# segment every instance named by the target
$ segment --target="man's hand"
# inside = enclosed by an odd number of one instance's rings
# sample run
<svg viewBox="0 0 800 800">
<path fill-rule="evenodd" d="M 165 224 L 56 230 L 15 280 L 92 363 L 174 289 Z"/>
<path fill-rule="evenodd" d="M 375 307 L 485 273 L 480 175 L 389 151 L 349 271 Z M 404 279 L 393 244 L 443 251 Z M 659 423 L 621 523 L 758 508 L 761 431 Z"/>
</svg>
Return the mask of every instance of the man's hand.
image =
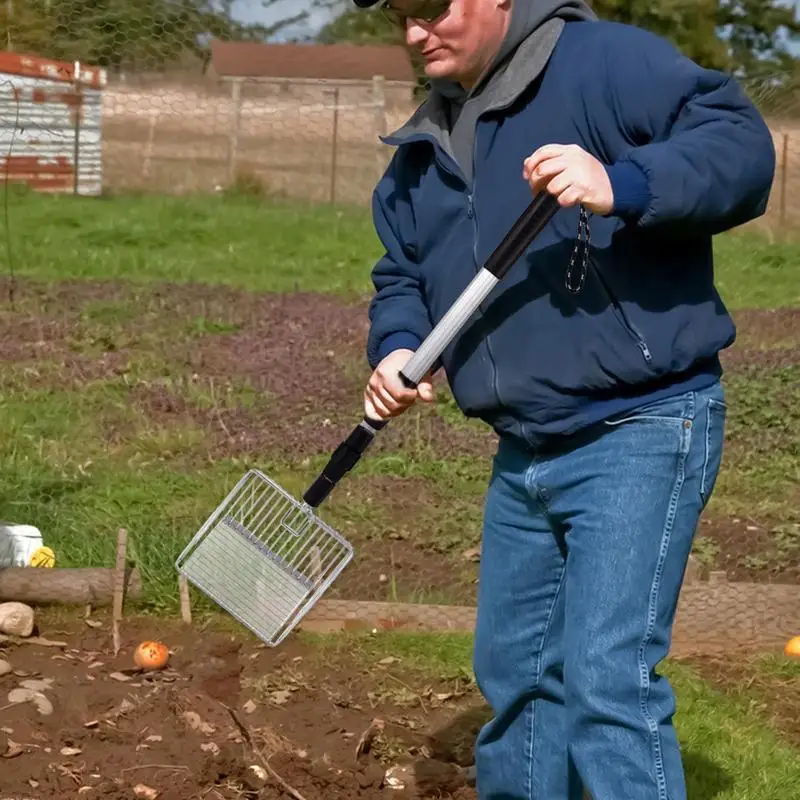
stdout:
<svg viewBox="0 0 800 800">
<path fill-rule="evenodd" d="M 435 399 L 430 373 L 421 381 L 416 389 L 406 388 L 398 374 L 414 352 L 406 349 L 397 349 L 382 360 L 369 379 L 364 395 L 366 415 L 373 419 L 386 419 L 400 415 L 419 398 L 425 402 L 431 402 Z"/>
<path fill-rule="evenodd" d="M 583 204 L 585 208 L 600 215 L 606 215 L 612 212 L 614 204 L 613 190 L 607 173 L 602 163 L 577 145 L 547 145 L 538 149 L 524 161 L 523 176 L 535 194 L 545 190 L 556 197 L 563 208 Z"/>
</svg>

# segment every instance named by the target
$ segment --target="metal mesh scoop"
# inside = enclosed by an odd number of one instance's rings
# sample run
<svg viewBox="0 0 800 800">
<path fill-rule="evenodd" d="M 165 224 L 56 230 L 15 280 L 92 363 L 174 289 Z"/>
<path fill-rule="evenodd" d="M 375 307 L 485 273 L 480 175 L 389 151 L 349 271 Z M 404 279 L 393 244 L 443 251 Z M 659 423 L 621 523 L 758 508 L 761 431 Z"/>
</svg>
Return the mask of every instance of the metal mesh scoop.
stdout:
<svg viewBox="0 0 800 800">
<path fill-rule="evenodd" d="M 353 557 L 353 549 L 349 543 L 316 516 L 308 505 L 298 502 L 267 476 L 256 470 L 251 470 L 242 478 L 194 537 L 178 559 L 177 568 L 192 583 L 270 646 L 279 644 L 326 590 Z"/>
<path fill-rule="evenodd" d="M 352 469 L 387 421 L 364 418 L 338 446 L 325 467 L 299 502 L 259 470 L 248 471 L 191 540 L 175 564 L 185 578 L 270 646 L 277 646 L 302 619 L 353 558 L 352 546 L 314 513 L 343 476 Z M 468 286 L 405 365 L 399 376 L 407 386 L 415 388 L 474 312 L 560 207 L 554 197 L 543 193 L 534 199 Z"/>
</svg>

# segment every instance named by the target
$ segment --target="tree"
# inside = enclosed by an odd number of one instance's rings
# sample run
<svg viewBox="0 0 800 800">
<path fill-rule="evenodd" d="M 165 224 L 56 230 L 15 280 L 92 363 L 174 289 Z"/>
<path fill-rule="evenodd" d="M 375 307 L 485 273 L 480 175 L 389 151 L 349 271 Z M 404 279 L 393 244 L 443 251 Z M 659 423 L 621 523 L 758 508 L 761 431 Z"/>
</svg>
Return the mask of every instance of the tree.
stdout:
<svg viewBox="0 0 800 800">
<path fill-rule="evenodd" d="M 782 38 L 795 37 L 800 33 L 800 25 L 792 8 L 778 5 L 772 0 L 722 0 L 717 11 L 717 23 L 725 34 L 732 62 L 743 74 L 754 78 L 777 72 L 793 72 L 797 61 L 788 51 Z"/>
<path fill-rule="evenodd" d="M 730 65 L 726 44 L 719 38 L 716 17 L 719 0 L 621 0 L 589 0 L 599 18 L 638 26 L 670 40 L 685 54 L 702 65 L 710 68 L 725 69 Z"/>
<path fill-rule="evenodd" d="M 266 40 L 285 27 L 307 18 L 307 12 L 295 13 L 270 26 L 241 24 L 232 17 L 232 0 L 25 0 L 16 4 L 6 4 L 5 14 L 0 15 L 0 35 L 15 51 L 35 53 L 56 59 L 83 61 L 113 70 L 161 70 L 183 62 L 188 58 L 204 62 L 208 56 L 208 43 L 211 38 L 230 40 Z M 269 6 L 281 0 L 263 0 L 263 6 Z"/>
<path fill-rule="evenodd" d="M 734 72 L 743 77 L 770 72 L 790 73 L 795 69 L 796 59 L 787 51 L 784 40 L 787 34 L 796 35 L 800 30 L 792 9 L 782 4 L 781 0 L 588 0 L 600 18 L 636 25 L 669 39 L 685 54 L 703 66 Z M 359 11 L 338 0 L 317 0 L 317 5 L 341 12 L 319 33 L 318 40 L 324 42 L 347 41 L 366 43 L 402 41 L 402 37 L 379 13 Z"/>
<path fill-rule="evenodd" d="M 321 29 L 316 38 L 321 43 L 352 42 L 362 44 L 403 44 L 405 38 L 402 30 L 390 23 L 384 15 L 378 11 L 359 11 L 351 6 L 339 14 Z M 317 7 L 337 7 L 339 3 L 323 0 L 317 3 Z"/>
</svg>

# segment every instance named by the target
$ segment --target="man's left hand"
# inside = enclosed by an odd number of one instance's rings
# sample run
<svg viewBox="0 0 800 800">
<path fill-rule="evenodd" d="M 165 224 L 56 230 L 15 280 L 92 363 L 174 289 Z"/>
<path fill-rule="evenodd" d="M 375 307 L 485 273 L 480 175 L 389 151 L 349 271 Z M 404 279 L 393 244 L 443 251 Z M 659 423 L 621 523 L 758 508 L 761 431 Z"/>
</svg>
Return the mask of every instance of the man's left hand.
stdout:
<svg viewBox="0 0 800 800">
<path fill-rule="evenodd" d="M 535 195 L 544 190 L 557 197 L 561 207 L 569 207 L 581 204 L 588 210 L 599 215 L 609 215 L 613 209 L 614 203 L 613 190 L 606 170 L 602 163 L 577 145 L 554 145 L 542 146 L 524 161 L 523 176 L 529 183 Z"/>
</svg>

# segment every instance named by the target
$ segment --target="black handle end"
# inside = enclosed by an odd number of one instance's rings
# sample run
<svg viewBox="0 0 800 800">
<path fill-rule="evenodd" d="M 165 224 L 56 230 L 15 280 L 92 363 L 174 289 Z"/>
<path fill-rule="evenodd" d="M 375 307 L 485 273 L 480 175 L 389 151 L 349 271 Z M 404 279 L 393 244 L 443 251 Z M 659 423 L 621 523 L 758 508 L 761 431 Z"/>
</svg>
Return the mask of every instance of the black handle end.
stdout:
<svg viewBox="0 0 800 800">
<path fill-rule="evenodd" d="M 328 496 L 342 477 L 354 467 L 373 440 L 375 435 L 388 424 L 388 420 L 375 421 L 366 416 L 339 445 L 333 453 L 324 469 L 303 495 L 303 501 L 312 508 L 318 507 Z"/>
</svg>

